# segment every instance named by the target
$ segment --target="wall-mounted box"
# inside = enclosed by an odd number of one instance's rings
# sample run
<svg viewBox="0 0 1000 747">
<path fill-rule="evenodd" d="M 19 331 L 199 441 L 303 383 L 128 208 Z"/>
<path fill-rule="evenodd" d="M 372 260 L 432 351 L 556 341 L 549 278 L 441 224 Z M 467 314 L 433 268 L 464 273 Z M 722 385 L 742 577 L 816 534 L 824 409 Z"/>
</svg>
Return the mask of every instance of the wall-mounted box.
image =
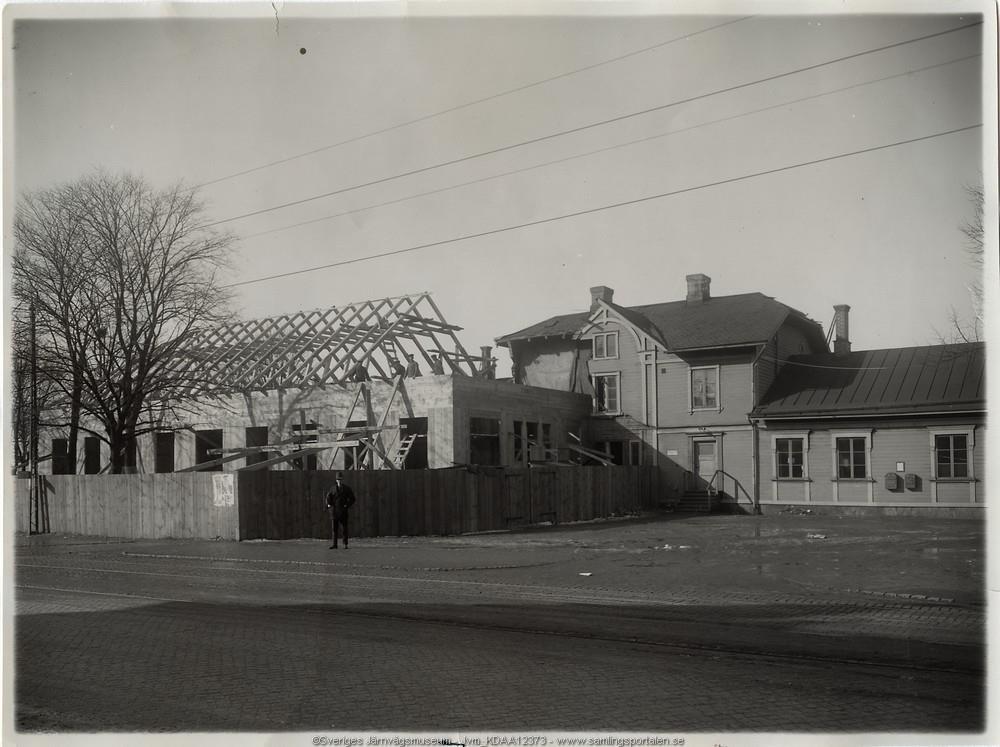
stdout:
<svg viewBox="0 0 1000 747">
<path fill-rule="evenodd" d="M 890 491 L 894 491 L 899 489 L 899 476 L 895 473 L 887 473 L 885 476 L 885 488 Z"/>
<path fill-rule="evenodd" d="M 905 485 L 906 489 L 911 490 L 916 490 L 918 486 L 918 476 L 913 473 L 907 473 L 905 476 Z"/>
</svg>

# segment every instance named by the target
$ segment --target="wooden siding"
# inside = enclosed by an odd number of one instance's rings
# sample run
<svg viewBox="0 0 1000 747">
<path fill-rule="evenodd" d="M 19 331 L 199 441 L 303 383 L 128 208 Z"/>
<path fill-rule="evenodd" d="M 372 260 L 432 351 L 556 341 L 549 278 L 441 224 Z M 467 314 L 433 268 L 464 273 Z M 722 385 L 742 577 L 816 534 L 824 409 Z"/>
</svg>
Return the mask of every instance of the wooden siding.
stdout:
<svg viewBox="0 0 1000 747">
<path fill-rule="evenodd" d="M 45 476 L 43 484 L 50 532 L 126 538 L 209 538 L 238 539 L 238 516 L 234 490 L 231 505 L 217 505 L 213 474 L 183 474 L 111 475 L 69 475 Z M 15 488 L 17 531 L 28 532 L 28 514 L 29 480 L 18 479 Z"/>
<path fill-rule="evenodd" d="M 696 439 L 715 437 L 717 448 L 717 469 L 721 469 L 725 474 L 717 476 L 715 486 L 725 500 L 747 505 L 753 502 L 752 432 L 748 428 L 744 430 L 715 429 L 711 431 L 661 432 L 657 434 L 657 463 L 665 496 L 678 497 L 688 486 L 685 473 L 694 471 L 692 442 Z"/>
<path fill-rule="evenodd" d="M 975 426 L 975 441 L 972 455 L 975 483 L 964 481 L 934 481 L 930 434 L 939 428 L 923 424 L 899 427 L 878 427 L 871 429 L 870 481 L 840 481 L 834 484 L 833 441 L 838 431 L 868 431 L 864 426 L 811 430 L 808 437 L 807 464 L 809 482 L 789 480 L 775 481 L 772 442 L 772 436 L 796 436 L 808 429 L 791 425 L 787 429 L 773 428 L 760 430 L 760 502 L 837 504 L 856 505 L 981 505 L 985 498 L 984 474 L 985 468 L 985 428 Z M 895 491 L 886 488 L 886 476 L 890 472 L 899 476 L 899 486 Z M 906 474 L 916 475 L 916 484 L 912 487 L 905 487 Z M 939 426 L 943 430 L 953 430 L 963 426 L 952 424 Z M 896 471 L 897 462 L 903 462 L 904 470 Z M 869 502 L 869 486 L 872 498 Z"/>
<path fill-rule="evenodd" d="M 621 412 L 644 422 L 642 364 L 638 357 L 639 348 L 635 337 L 630 328 L 613 319 L 608 319 L 605 323 L 594 328 L 590 333 L 606 333 L 617 332 L 618 344 L 618 357 L 611 359 L 589 359 L 588 366 L 590 375 L 620 373 L 619 398 Z"/>
<path fill-rule="evenodd" d="M 655 472 L 651 467 L 604 467 L 554 468 L 491 468 L 472 473 L 465 470 L 387 471 L 351 472 L 346 479 L 359 498 L 349 520 L 352 537 L 424 535 L 444 535 L 501 529 L 556 519 L 560 522 L 582 521 L 636 512 L 654 505 Z M 240 539 L 330 538 L 330 526 L 324 498 L 334 479 L 334 472 L 256 472 L 241 473 L 238 477 Z"/>
<path fill-rule="evenodd" d="M 751 408 L 751 376 L 752 354 L 747 353 L 737 355 L 685 357 L 658 355 L 657 369 L 659 397 L 658 423 L 662 426 L 709 426 L 740 423 L 745 423 L 747 414 Z M 721 410 L 700 410 L 692 411 L 690 407 L 689 372 L 692 367 L 712 366 L 719 365 L 719 387 Z"/>
</svg>

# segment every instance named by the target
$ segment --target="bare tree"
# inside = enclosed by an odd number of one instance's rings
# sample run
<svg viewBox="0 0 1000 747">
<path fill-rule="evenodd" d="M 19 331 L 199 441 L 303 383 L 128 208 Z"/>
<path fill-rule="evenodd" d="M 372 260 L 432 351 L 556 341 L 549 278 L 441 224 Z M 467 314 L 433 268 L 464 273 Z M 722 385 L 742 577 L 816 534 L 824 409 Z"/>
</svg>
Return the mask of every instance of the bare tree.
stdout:
<svg viewBox="0 0 1000 747">
<path fill-rule="evenodd" d="M 972 303 L 972 319 L 963 318 L 953 306 L 950 310 L 949 319 L 950 335 L 939 335 L 943 342 L 973 342 L 982 340 L 984 306 L 982 276 L 984 265 L 984 189 L 982 185 L 968 186 L 966 191 L 973 206 L 973 217 L 960 227 L 966 238 L 966 249 L 968 260 L 976 272 L 976 278 L 968 287 Z"/>
<path fill-rule="evenodd" d="M 156 192 L 139 178 L 98 173 L 66 185 L 22 197 L 15 220 L 14 292 L 21 302 L 35 306 L 39 341 L 49 375 L 62 391 L 61 407 L 49 409 L 50 423 L 68 428 L 71 455 L 75 455 L 80 424 L 96 420 L 102 432 L 92 431 L 111 445 L 111 472 L 122 472 L 136 437 L 157 427 L 168 410 L 178 404 L 178 393 L 193 384 L 189 376 L 177 374 L 184 346 L 195 334 L 228 318 L 228 296 L 218 279 L 233 237 L 204 229 L 203 209 L 192 191 L 178 187 Z"/>
</svg>

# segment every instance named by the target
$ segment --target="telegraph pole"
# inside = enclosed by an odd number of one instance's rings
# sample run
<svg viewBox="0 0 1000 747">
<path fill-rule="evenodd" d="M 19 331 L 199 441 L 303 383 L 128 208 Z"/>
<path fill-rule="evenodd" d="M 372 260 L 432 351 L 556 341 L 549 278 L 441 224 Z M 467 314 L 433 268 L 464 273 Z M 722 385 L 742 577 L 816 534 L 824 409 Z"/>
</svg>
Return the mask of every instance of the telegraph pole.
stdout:
<svg viewBox="0 0 1000 747">
<path fill-rule="evenodd" d="M 38 470 L 39 434 L 38 390 L 37 371 L 37 341 L 35 307 L 33 301 L 29 307 L 30 361 L 30 401 L 29 450 L 30 472 L 29 507 L 29 534 L 41 533 L 39 474 Z"/>
</svg>

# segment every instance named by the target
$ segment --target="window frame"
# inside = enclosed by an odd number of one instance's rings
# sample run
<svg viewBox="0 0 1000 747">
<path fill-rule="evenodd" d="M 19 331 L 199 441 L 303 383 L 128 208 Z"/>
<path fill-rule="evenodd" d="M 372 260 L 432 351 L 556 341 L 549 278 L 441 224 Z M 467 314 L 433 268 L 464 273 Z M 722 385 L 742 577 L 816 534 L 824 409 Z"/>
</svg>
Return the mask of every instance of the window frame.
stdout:
<svg viewBox="0 0 1000 747">
<path fill-rule="evenodd" d="M 217 448 L 221 449 L 225 447 L 225 431 L 222 427 L 194 430 L 195 441 L 194 456 L 194 465 L 196 466 L 217 460 L 222 455 L 211 455 L 207 453 L 208 450 Z M 199 471 L 208 472 L 223 472 L 224 465 L 220 463 Z M 219 433 L 218 445 L 215 445 L 213 435 Z M 206 459 L 198 459 L 201 454 Z"/>
<path fill-rule="evenodd" d="M 84 474 L 99 474 L 102 472 L 101 459 L 101 440 L 96 436 L 85 436 L 83 440 L 84 448 Z M 96 465 L 93 461 L 96 460 Z"/>
<path fill-rule="evenodd" d="M 66 475 L 75 474 L 75 460 L 71 459 L 69 444 L 69 438 L 56 437 L 51 439 L 51 474 L 56 475 Z M 59 445 L 58 454 L 57 453 L 57 444 Z"/>
<path fill-rule="evenodd" d="M 153 444 L 153 470 L 154 474 L 168 474 L 176 472 L 176 435 L 174 431 L 154 431 L 152 436 Z M 161 444 L 167 440 L 170 440 L 170 455 L 168 464 L 162 464 L 161 454 L 166 450 Z M 168 465 L 170 469 L 165 469 Z"/>
<path fill-rule="evenodd" d="M 975 437 L 975 428 L 942 428 L 929 431 L 930 440 L 931 479 L 938 482 L 963 483 L 973 482 L 976 480 L 974 467 Z M 967 475 L 963 477 L 947 476 L 943 477 L 938 474 L 938 458 L 937 437 L 953 437 L 963 435 L 966 439 L 966 457 Z"/>
<path fill-rule="evenodd" d="M 501 443 L 502 419 L 499 413 L 491 414 L 483 414 L 472 412 L 467 415 L 468 431 L 468 463 L 489 467 L 503 466 L 503 453 Z M 488 442 L 491 453 L 495 450 L 495 457 L 490 462 L 480 461 L 473 461 L 474 457 L 478 459 L 478 449 L 474 448 L 474 443 L 483 444 Z M 474 421 L 490 422 L 489 432 L 479 432 L 474 429 Z"/>
<path fill-rule="evenodd" d="M 872 473 L 872 430 L 859 430 L 857 431 L 832 431 L 830 435 L 831 441 L 832 469 L 832 480 L 838 482 L 875 482 Z M 861 477 L 840 477 L 838 441 L 842 439 L 864 439 L 864 463 L 865 475 Z"/>
<path fill-rule="evenodd" d="M 618 331 L 609 331 L 607 332 L 594 333 L 591 337 L 591 351 L 593 360 L 617 360 L 620 356 L 619 335 Z M 615 351 L 613 355 L 608 354 L 608 340 L 613 338 Z M 604 354 L 598 355 L 598 342 L 599 338 L 603 343 Z"/>
<path fill-rule="evenodd" d="M 718 363 L 714 365 L 694 366 L 688 366 L 688 390 L 689 410 L 691 413 L 698 412 L 721 412 L 722 406 L 721 375 L 721 367 Z M 696 406 L 693 388 L 696 371 L 705 371 L 707 370 L 714 371 L 715 377 L 715 397 L 716 401 L 714 405 Z"/>
<path fill-rule="evenodd" d="M 784 432 L 771 434 L 772 476 L 774 480 L 782 482 L 802 482 L 810 480 L 809 469 L 809 454 L 810 444 L 808 431 L 801 431 L 797 432 Z M 791 476 L 781 477 L 778 458 L 779 453 L 777 447 L 778 441 L 784 441 L 798 440 L 802 442 L 802 475 L 798 477 Z"/>
<path fill-rule="evenodd" d="M 595 373 L 591 374 L 592 386 L 594 391 L 593 402 L 593 413 L 599 415 L 619 415 L 623 414 L 622 405 L 621 376 L 621 371 L 611 372 Z M 615 410 L 605 406 L 602 410 L 600 400 L 597 379 L 614 379 L 615 383 Z M 607 387 L 605 386 L 604 391 L 606 396 Z"/>
</svg>

